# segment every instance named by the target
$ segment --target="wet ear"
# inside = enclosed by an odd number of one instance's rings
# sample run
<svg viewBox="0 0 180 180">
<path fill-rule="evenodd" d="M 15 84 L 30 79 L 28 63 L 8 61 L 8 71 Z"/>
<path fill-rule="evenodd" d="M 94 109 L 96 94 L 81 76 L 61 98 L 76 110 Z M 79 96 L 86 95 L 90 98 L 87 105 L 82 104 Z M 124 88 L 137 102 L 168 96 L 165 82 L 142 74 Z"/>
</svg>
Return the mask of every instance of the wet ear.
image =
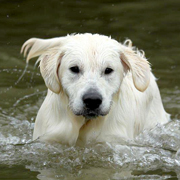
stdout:
<svg viewBox="0 0 180 180">
<path fill-rule="evenodd" d="M 26 61 L 28 62 L 29 60 L 42 54 L 49 49 L 55 47 L 60 46 L 64 43 L 67 38 L 68 37 L 60 37 L 58 38 L 46 39 L 32 38 L 26 41 L 23 45 L 21 49 L 21 53 L 23 53 L 25 57 L 26 56 L 27 56 Z"/>
<path fill-rule="evenodd" d="M 63 53 L 56 52 L 56 50 L 51 49 L 50 52 L 48 52 L 44 54 L 39 57 L 38 61 L 40 61 L 40 71 L 47 87 L 53 92 L 58 94 L 60 92 L 61 88 L 61 86 L 58 74 L 59 74 L 59 70 L 62 57 L 63 57 Z"/>
<path fill-rule="evenodd" d="M 58 76 L 58 72 L 60 64 L 61 58 L 62 58 L 62 54 L 60 51 L 61 47 L 65 42 L 67 38 L 68 37 L 62 37 L 58 38 L 46 39 L 32 38 L 26 41 L 23 45 L 21 49 L 21 53 L 24 53 L 24 56 L 27 56 L 27 60 L 26 58 L 27 63 L 28 63 L 30 59 L 35 57 L 40 56 L 38 60 L 39 62 L 40 60 L 40 69 L 42 76 L 44 79 L 46 86 L 52 91 L 56 93 L 59 93 L 61 88 L 60 87 L 60 82 Z"/>
<path fill-rule="evenodd" d="M 146 90 L 149 84 L 150 80 L 150 73 L 151 69 L 149 63 L 144 56 L 145 55 L 139 52 L 140 51 L 135 51 L 130 47 L 128 47 L 124 46 L 123 50 L 121 53 L 120 57 L 122 61 L 125 66 L 125 69 L 129 69 L 132 73 L 132 76 L 134 84 L 137 90 L 141 91 L 142 92 Z"/>
</svg>

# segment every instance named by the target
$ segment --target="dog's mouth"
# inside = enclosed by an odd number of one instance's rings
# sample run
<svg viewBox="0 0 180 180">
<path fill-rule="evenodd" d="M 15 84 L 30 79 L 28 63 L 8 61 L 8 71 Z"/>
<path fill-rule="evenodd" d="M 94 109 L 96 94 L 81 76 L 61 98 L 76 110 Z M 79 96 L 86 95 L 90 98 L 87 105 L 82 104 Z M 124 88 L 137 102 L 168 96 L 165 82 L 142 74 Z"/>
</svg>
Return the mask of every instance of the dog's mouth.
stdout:
<svg viewBox="0 0 180 180">
<path fill-rule="evenodd" d="M 75 115 L 80 116 L 86 117 L 84 118 L 88 120 L 90 119 L 94 119 L 100 116 L 104 116 L 108 114 L 108 112 L 104 112 L 106 113 L 99 111 L 101 110 L 92 110 L 86 109 L 82 112 L 76 112 Z"/>
<path fill-rule="evenodd" d="M 99 115 L 100 117 L 100 113 L 99 113 L 95 111 L 85 111 L 87 112 L 83 113 L 83 116 L 87 119 L 94 119 L 98 117 Z"/>
</svg>

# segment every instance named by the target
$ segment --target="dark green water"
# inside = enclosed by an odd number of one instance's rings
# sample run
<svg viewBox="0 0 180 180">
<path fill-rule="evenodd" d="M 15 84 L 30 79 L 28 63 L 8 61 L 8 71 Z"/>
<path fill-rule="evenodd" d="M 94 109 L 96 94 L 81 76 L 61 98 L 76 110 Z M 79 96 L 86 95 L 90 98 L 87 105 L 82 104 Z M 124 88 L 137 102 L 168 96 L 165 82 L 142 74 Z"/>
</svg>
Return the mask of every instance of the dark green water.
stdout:
<svg viewBox="0 0 180 180">
<path fill-rule="evenodd" d="M 180 124 L 178 119 L 180 119 L 180 4 L 180 0 L 133 0 L 112 1 L 108 0 L 75 1 L 71 0 L 64 1 L 58 0 L 45 1 L 39 0 L 0 0 L 0 179 L 113 179 L 175 179 L 180 178 L 180 151 L 176 152 L 180 147 Z M 77 147 L 73 148 L 69 148 L 58 145 L 51 146 L 40 143 L 21 145 L 17 144 L 31 141 L 34 120 L 38 110 L 46 94 L 46 88 L 39 72 L 39 68 L 34 68 L 34 60 L 31 61 L 27 70 L 21 80 L 18 81 L 24 70 L 25 66 L 25 59 L 19 54 L 21 46 L 26 40 L 32 37 L 47 38 L 62 36 L 73 33 L 84 33 L 86 32 L 104 34 L 112 37 L 119 41 L 123 42 L 126 38 L 130 38 L 135 46 L 145 51 L 147 57 L 152 65 L 153 72 L 158 79 L 158 83 L 166 111 L 172 115 L 173 123 L 164 127 L 159 127 L 160 131 L 155 130 L 145 138 L 141 137 L 136 141 L 144 147 L 122 146 L 105 147 L 102 145 L 94 145 L 94 147 L 81 148 Z M 157 145 L 158 149 L 152 148 Z"/>
</svg>

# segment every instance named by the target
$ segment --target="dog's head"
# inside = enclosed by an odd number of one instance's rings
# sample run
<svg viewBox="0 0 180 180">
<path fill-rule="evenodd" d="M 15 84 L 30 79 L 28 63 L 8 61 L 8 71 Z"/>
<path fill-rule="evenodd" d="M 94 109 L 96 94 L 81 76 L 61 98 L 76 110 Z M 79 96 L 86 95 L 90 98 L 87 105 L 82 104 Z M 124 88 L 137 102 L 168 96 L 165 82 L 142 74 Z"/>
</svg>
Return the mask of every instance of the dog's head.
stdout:
<svg viewBox="0 0 180 180">
<path fill-rule="evenodd" d="M 28 53 L 27 61 L 34 57 L 39 56 L 40 66 L 40 70 L 47 87 L 56 94 L 62 93 L 66 94 L 69 100 L 69 106 L 75 115 L 82 115 L 88 119 L 106 115 L 110 110 L 113 99 L 113 97 L 119 90 L 124 77 L 127 71 L 131 71 L 134 84 L 139 91 L 145 91 L 148 86 L 150 77 L 150 67 L 148 62 L 145 58 L 143 54 L 133 48 L 130 41 L 128 45 L 118 43 L 118 42 L 106 36 L 87 34 L 77 34 L 64 37 L 50 39 L 46 40 L 33 38 L 25 42 L 22 48 L 22 52 L 26 55 Z M 28 54 L 29 48 L 31 48 Z"/>
</svg>

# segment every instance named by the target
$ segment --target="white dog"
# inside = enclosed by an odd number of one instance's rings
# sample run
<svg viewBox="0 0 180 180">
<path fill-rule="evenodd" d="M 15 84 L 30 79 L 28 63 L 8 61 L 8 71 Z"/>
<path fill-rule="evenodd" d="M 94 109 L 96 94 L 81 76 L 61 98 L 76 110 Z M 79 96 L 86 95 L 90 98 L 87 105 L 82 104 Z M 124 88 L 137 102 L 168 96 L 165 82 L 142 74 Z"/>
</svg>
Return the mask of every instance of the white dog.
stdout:
<svg viewBox="0 0 180 180">
<path fill-rule="evenodd" d="M 156 80 L 151 71 L 150 65 L 143 54 L 133 48 L 130 39 L 126 43 L 122 44 L 106 36 L 95 34 L 77 34 L 63 37 L 44 40 L 45 39 L 32 38 L 25 42 L 21 50 L 27 58 L 27 62 L 34 57 L 39 56 L 40 66 L 40 70 L 48 90 L 47 95 L 39 111 L 36 119 L 33 137 L 34 140 L 38 138 L 43 141 L 53 141 L 73 145 L 78 142 L 101 141 L 111 141 L 115 138 L 120 139 L 133 139 L 144 130 L 152 128 L 158 123 L 162 124 L 168 122 L 170 118 L 168 114 L 164 110 Z"/>
</svg>

